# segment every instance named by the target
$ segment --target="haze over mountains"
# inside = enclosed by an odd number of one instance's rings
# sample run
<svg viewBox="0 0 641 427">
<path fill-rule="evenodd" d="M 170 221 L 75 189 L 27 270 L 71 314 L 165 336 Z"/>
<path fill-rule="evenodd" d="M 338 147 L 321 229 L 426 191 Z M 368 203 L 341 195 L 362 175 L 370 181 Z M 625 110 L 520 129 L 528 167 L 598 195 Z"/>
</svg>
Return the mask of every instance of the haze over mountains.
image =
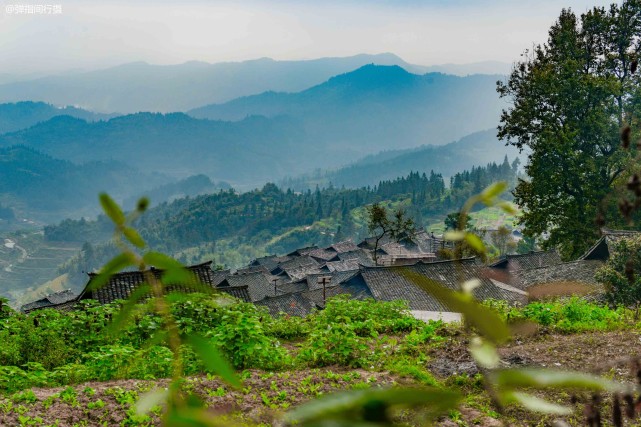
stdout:
<svg viewBox="0 0 641 427">
<path fill-rule="evenodd" d="M 492 162 L 499 162 L 506 155 L 511 161 L 519 156 L 518 150 L 513 147 L 501 147 L 502 143 L 498 140 L 495 129 L 489 129 L 484 131 L 476 132 L 464 137 L 457 141 L 441 146 L 428 145 L 413 149 L 384 151 L 374 155 L 367 156 L 349 165 L 330 171 L 318 171 L 295 178 L 283 180 L 282 184 L 285 188 L 290 187 L 298 190 L 313 188 L 317 185 L 322 187 L 331 184 L 337 187 L 355 188 L 377 185 L 380 181 L 391 180 L 407 175 L 411 172 L 428 172 L 433 170 L 448 178 L 461 171 Z"/>
<path fill-rule="evenodd" d="M 208 104 L 225 102 L 241 96 L 246 96 L 268 91 L 297 92 L 321 83 L 333 76 L 354 70 L 366 64 L 397 65 L 412 73 L 439 72 L 463 76 L 471 74 L 505 74 L 510 69 L 508 64 L 490 61 L 470 64 L 448 64 L 425 67 L 408 63 L 394 54 L 385 53 L 373 55 L 362 54 L 349 57 L 316 59 L 295 61 L 278 61 L 268 58 L 263 58 L 241 62 L 209 63 L 193 61 L 175 65 L 154 65 L 143 62 L 135 62 L 100 70 L 82 72 L 78 71 L 37 78 L 0 74 L 0 102 L 42 101 L 56 105 L 71 105 L 103 113 L 131 113 L 143 111 L 158 112 L 184 111 Z"/>
<path fill-rule="evenodd" d="M 433 73 L 422 75 L 413 74 L 398 66 L 366 65 L 354 71 L 333 77 L 324 83 L 298 93 L 284 93 L 270 92 L 237 99 L 227 103 L 211 105 L 188 111 L 191 116 L 216 120 L 238 120 L 251 115 L 260 115 L 270 117 L 285 115 L 299 119 L 313 142 L 321 144 L 325 147 L 347 147 L 360 156 L 384 149 L 414 147 L 427 143 L 438 145 L 445 144 L 475 131 L 495 126 L 499 119 L 501 104 L 494 87 L 496 76 L 477 75 L 462 77 Z"/>
<path fill-rule="evenodd" d="M 240 186 L 252 186 L 307 172 L 319 167 L 327 168 L 341 166 L 378 151 L 414 147 L 423 144 L 439 145 L 453 141 L 477 130 L 493 127 L 498 120 L 500 104 L 494 92 L 494 76 L 457 77 L 440 74 L 415 75 L 397 66 L 366 65 L 354 71 L 334 77 L 324 83 L 298 93 L 283 93 L 269 92 L 191 111 L 191 115 L 208 119 L 195 118 L 181 113 L 162 114 L 142 113 L 117 117 L 107 121 L 90 122 L 67 116 L 58 116 L 29 128 L 0 136 L 0 147 L 25 145 L 57 158 L 79 163 L 106 160 L 115 160 L 149 173 L 159 170 L 168 175 L 182 178 L 199 173 Z"/>
<path fill-rule="evenodd" d="M 106 189 L 123 202 L 160 186 L 153 194 L 159 201 L 182 194 L 197 194 L 220 187 L 210 181 L 226 182 L 243 191 L 288 178 L 293 187 L 332 184 L 349 187 L 373 185 L 382 179 L 393 179 L 413 171 L 428 172 L 432 169 L 447 176 L 469 167 L 516 156 L 497 141 L 493 131 L 477 131 L 496 127 L 502 105 L 495 92 L 496 75 L 465 75 L 465 70 L 501 68 L 499 63 L 442 66 L 464 76 L 428 72 L 431 68 L 411 65 L 391 53 L 300 61 L 274 61 L 266 58 L 238 63 L 211 64 L 192 62 L 174 66 L 155 66 L 143 63 L 134 63 L 99 71 L 70 73 L 0 86 L 0 99 L 15 98 L 17 102 L 0 105 L 0 175 L 4 184 L 0 190 L 0 203 L 23 215 L 42 221 L 59 220 L 63 215 L 77 217 L 95 212 L 95 194 Z M 59 107 L 32 99 L 44 99 L 58 105 L 88 105 L 103 111 L 169 110 L 173 113 L 104 114 L 76 107 Z M 185 113 L 174 111 L 193 107 Z"/>
<path fill-rule="evenodd" d="M 63 108 L 59 108 L 52 105 L 41 102 L 23 101 L 23 102 L 0 104 L 0 134 L 12 132 L 30 127 L 38 123 L 46 121 L 54 117 L 64 115 L 78 118 L 88 121 L 108 120 L 118 115 L 115 114 L 102 114 L 68 106 Z"/>
<path fill-rule="evenodd" d="M 250 95 L 269 90 L 282 91 L 299 91 L 320 83 L 335 75 L 347 72 L 369 63 L 384 65 L 399 65 L 410 71 L 424 73 L 426 68 L 407 63 L 397 56 L 389 54 L 361 55 L 339 58 L 324 58 L 301 61 L 277 61 L 265 58 L 241 62 L 209 63 L 194 61 L 176 65 L 153 65 L 143 62 L 135 62 L 101 70 L 43 77 L 38 79 L 0 84 L 0 102 L 14 102 L 27 100 L 42 101 L 56 105 L 72 105 L 98 112 L 110 113 L 114 112 L 131 113 L 143 111 L 156 112 L 166 112 L 183 111 L 211 103 L 223 102 L 242 96 Z"/>
</svg>

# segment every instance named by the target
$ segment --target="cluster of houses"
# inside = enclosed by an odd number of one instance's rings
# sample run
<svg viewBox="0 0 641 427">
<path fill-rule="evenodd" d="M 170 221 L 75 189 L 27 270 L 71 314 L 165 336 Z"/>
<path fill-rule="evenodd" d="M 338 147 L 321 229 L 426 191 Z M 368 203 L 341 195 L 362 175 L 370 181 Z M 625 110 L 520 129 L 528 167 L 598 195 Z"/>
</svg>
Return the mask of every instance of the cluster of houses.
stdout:
<svg viewBox="0 0 641 427">
<path fill-rule="evenodd" d="M 452 313 L 434 296 L 407 278 L 408 273 L 417 274 L 437 282 L 451 289 L 459 289 L 462 282 L 476 278 L 480 284 L 472 291 L 478 300 L 495 299 L 504 300 L 511 304 L 524 304 L 533 296 L 579 294 L 593 297 L 602 294 L 602 286 L 594 280 L 594 274 L 608 259 L 612 242 L 623 237 L 629 237 L 639 233 L 628 231 L 604 230 L 602 238 L 585 254 L 575 261 L 563 262 L 556 251 L 542 251 L 519 255 L 508 255 L 488 266 L 473 258 L 450 260 L 438 260 L 437 250 L 447 247 L 447 243 L 432 234 L 421 232 L 402 242 L 384 240 L 377 245 L 373 239 L 366 239 L 358 244 L 346 241 L 323 248 L 313 246 L 299 249 L 282 256 L 268 256 L 256 259 L 243 269 L 214 271 L 209 262 L 188 267 L 202 285 L 230 295 L 243 301 L 266 307 L 272 315 L 306 316 L 314 310 L 323 309 L 328 299 L 339 294 L 346 294 L 355 299 L 372 299 L 380 301 L 406 300 L 415 317 L 423 319 L 456 319 L 458 314 Z M 91 284 L 95 274 L 91 274 L 84 290 L 78 296 L 69 291 L 53 294 L 23 306 L 21 311 L 28 312 L 44 308 L 72 309 L 80 300 L 93 299 L 103 304 L 126 298 L 145 281 L 143 272 L 133 271 L 115 274 L 105 286 L 93 291 Z M 181 290 L 181 286 L 173 286 L 172 290 Z M 152 270 L 158 277 L 162 271 Z"/>
</svg>

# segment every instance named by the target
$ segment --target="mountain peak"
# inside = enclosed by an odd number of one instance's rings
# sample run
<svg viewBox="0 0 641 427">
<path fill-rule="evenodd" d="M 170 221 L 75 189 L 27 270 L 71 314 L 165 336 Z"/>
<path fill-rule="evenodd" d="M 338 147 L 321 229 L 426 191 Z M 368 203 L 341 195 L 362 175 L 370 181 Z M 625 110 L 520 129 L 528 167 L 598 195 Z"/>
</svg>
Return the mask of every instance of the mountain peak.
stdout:
<svg viewBox="0 0 641 427">
<path fill-rule="evenodd" d="M 418 76 L 410 73 L 400 66 L 396 65 L 385 65 L 367 64 L 353 71 L 330 78 L 326 83 L 328 85 L 347 85 L 364 89 L 373 87 L 388 86 L 407 82 Z"/>
</svg>

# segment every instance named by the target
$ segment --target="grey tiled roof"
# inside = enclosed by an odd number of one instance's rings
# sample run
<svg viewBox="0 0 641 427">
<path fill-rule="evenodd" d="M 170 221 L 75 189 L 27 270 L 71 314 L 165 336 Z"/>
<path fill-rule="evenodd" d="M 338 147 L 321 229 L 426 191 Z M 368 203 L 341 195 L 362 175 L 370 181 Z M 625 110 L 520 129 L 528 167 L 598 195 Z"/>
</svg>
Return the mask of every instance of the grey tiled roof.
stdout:
<svg viewBox="0 0 641 427">
<path fill-rule="evenodd" d="M 223 290 L 227 287 L 239 287 L 246 286 L 248 290 L 250 301 L 253 302 L 259 301 L 267 296 L 275 296 L 274 283 L 270 281 L 268 276 L 261 272 L 255 272 L 257 273 L 240 274 L 227 276 L 223 282 L 218 287 L 218 289 Z"/>
<path fill-rule="evenodd" d="M 342 261 L 327 262 L 325 265 L 329 272 L 333 272 L 348 271 L 358 270 L 361 266 L 358 259 L 350 259 Z"/>
<path fill-rule="evenodd" d="M 248 286 L 234 286 L 220 287 L 216 289 L 230 295 L 244 302 L 251 302 L 251 297 L 249 291 Z"/>
<path fill-rule="evenodd" d="M 270 255 L 272 256 L 267 256 L 256 259 L 250 263 L 250 266 L 263 266 L 269 271 L 273 270 L 276 266 L 280 263 L 286 262 L 292 258 L 291 256 L 280 256 Z"/>
<path fill-rule="evenodd" d="M 342 253 L 337 255 L 338 260 L 342 261 L 349 260 L 358 260 L 359 263 L 364 266 L 373 266 L 374 264 L 373 260 L 369 252 L 363 249 L 359 248 L 352 251 Z"/>
<path fill-rule="evenodd" d="M 284 268 L 280 276 L 286 276 L 289 280 L 287 281 L 296 281 L 304 278 L 309 275 L 313 274 L 317 274 L 321 271 L 318 265 L 304 265 L 300 266 L 288 268 Z"/>
<path fill-rule="evenodd" d="M 314 249 L 316 250 L 310 252 L 308 255 L 321 262 L 328 261 L 336 257 L 336 252 L 325 249 Z"/>
<path fill-rule="evenodd" d="M 595 272 L 604 265 L 604 262 L 597 260 L 578 260 L 576 261 L 568 262 L 545 267 L 523 270 L 519 272 L 517 278 L 514 282 L 514 286 L 526 290 L 533 286 L 547 283 L 574 282 L 597 287 L 601 286 L 594 278 Z"/>
<path fill-rule="evenodd" d="M 295 293 L 304 291 L 309 289 L 306 279 L 302 279 L 304 280 L 277 285 L 277 292 L 280 296 L 280 294 Z"/>
<path fill-rule="evenodd" d="M 350 240 L 346 240 L 341 242 L 330 245 L 327 249 L 333 251 L 337 253 L 343 253 L 353 251 L 358 249 L 358 247 L 354 242 Z"/>
<path fill-rule="evenodd" d="M 434 253 L 440 249 L 451 246 L 451 242 L 446 242 L 442 239 L 435 236 L 433 237 L 433 233 L 429 233 L 425 230 L 421 230 L 412 236 L 412 240 L 417 247 L 419 248 L 420 252 L 427 253 Z"/>
<path fill-rule="evenodd" d="M 312 290 L 322 288 L 322 283 L 318 282 L 323 278 L 321 277 L 326 277 L 331 280 L 326 281 L 332 286 L 335 286 L 346 281 L 358 273 L 358 270 L 351 271 L 344 271 L 328 273 L 323 273 L 308 275 L 305 279 L 307 283 L 308 289 Z"/>
<path fill-rule="evenodd" d="M 287 315 L 304 317 L 310 314 L 317 306 L 311 300 L 300 293 L 291 293 L 272 297 L 267 297 L 255 303 L 255 304 L 267 307 L 271 315 L 275 316 L 283 313 Z"/>
<path fill-rule="evenodd" d="M 227 276 L 231 274 L 230 270 L 220 270 L 218 271 L 214 271 L 212 278 L 212 286 L 217 287 Z"/>
<path fill-rule="evenodd" d="M 254 273 L 261 272 L 265 274 L 269 274 L 270 271 L 266 266 L 262 265 L 251 265 L 236 270 L 233 274 L 250 274 Z"/>
<path fill-rule="evenodd" d="M 299 257 L 295 257 L 285 262 L 279 264 L 278 266 L 271 270 L 271 274 L 278 275 L 285 271 L 294 269 L 305 266 L 319 266 L 318 262 L 309 256 L 301 256 Z"/>
<path fill-rule="evenodd" d="M 107 304 L 117 300 L 127 299 L 133 291 L 145 282 L 145 273 L 140 271 L 131 271 L 114 274 L 110 279 L 103 287 L 95 290 L 90 289 L 93 278 L 97 276 L 94 272 L 90 274 L 90 280 L 78 299 L 94 299 L 103 304 Z M 214 273 L 211 267 L 212 261 L 187 267 L 194 275 L 195 280 L 193 284 L 200 283 L 210 289 L 214 288 L 213 281 L 214 277 Z M 168 291 L 173 291 L 194 292 L 193 286 L 175 285 L 170 285 L 166 287 Z M 162 270 L 152 269 L 153 274 L 159 279 L 162 274 Z"/>
<path fill-rule="evenodd" d="M 33 310 L 37 309 L 46 308 L 66 303 L 75 299 L 76 295 L 70 290 L 66 290 L 59 292 L 50 294 L 38 300 L 26 304 L 21 307 L 21 311 L 26 313 Z"/>
<path fill-rule="evenodd" d="M 511 271 L 517 271 L 527 269 L 543 267 L 562 263 L 561 257 L 555 249 L 547 251 L 539 251 L 525 254 L 511 255 L 507 255 L 489 266 L 493 268 L 504 269 Z"/>
<path fill-rule="evenodd" d="M 322 286 L 318 288 L 302 292 L 301 294 L 312 301 L 318 306 L 322 308 L 325 306 L 325 301 L 335 296 L 343 294 L 349 294 L 351 299 L 363 300 L 370 298 L 374 298 L 368 287 L 362 283 L 349 281 L 347 282 L 332 286 L 326 286 L 325 291 L 325 300 L 323 298 L 323 290 Z"/>
<path fill-rule="evenodd" d="M 384 254 L 395 257 L 407 257 L 411 256 L 417 252 L 407 248 L 403 244 L 395 242 L 389 242 L 379 247 L 378 252 Z"/>
<path fill-rule="evenodd" d="M 525 302 L 526 298 L 521 291 L 515 289 L 511 291 L 508 285 L 498 286 L 483 274 L 483 267 L 477 265 L 473 258 L 463 260 L 426 263 L 420 262 L 412 266 L 392 267 L 377 267 L 367 268 L 361 271 L 353 278 L 347 281 L 347 284 L 362 282 L 369 288 L 375 299 L 383 301 L 407 300 L 411 310 L 440 311 L 451 311 L 435 297 L 412 282 L 402 275 L 402 271 L 411 271 L 431 279 L 452 290 L 458 290 L 462 282 L 473 279 L 478 279 L 481 283 L 473 292 L 474 296 L 481 301 L 489 298 L 504 299 L 511 303 L 520 302 Z"/>
<path fill-rule="evenodd" d="M 297 249 L 287 254 L 287 256 L 294 257 L 303 256 L 307 255 L 312 251 L 318 249 L 318 247 L 314 245 L 306 247 Z"/>
<path fill-rule="evenodd" d="M 357 246 L 363 249 L 373 250 L 375 246 L 376 237 L 366 237 L 366 238 L 361 241 L 361 242 L 357 244 Z M 379 247 L 387 243 L 389 243 L 393 241 L 394 240 L 390 239 L 386 234 L 379 242 Z"/>
<path fill-rule="evenodd" d="M 579 259 L 590 260 L 597 260 L 606 261 L 609 257 L 609 247 L 615 242 L 623 238 L 632 238 L 641 236 L 641 232 L 629 230 L 612 230 L 603 228 L 601 231 L 603 236 Z"/>
</svg>

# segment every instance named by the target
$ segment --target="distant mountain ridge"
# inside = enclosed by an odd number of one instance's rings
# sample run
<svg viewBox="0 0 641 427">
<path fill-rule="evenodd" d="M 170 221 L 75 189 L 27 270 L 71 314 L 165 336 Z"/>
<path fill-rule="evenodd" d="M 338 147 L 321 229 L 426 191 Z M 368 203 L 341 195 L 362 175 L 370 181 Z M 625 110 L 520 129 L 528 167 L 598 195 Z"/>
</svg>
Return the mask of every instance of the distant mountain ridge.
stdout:
<svg viewBox="0 0 641 427">
<path fill-rule="evenodd" d="M 421 75 L 413 74 L 398 66 L 365 65 L 357 70 L 333 77 L 326 82 L 297 93 L 269 92 L 241 98 L 222 104 L 213 104 L 191 110 L 187 113 L 198 118 L 217 120 L 238 120 L 251 115 L 263 115 L 267 117 L 286 115 L 300 119 L 305 129 L 315 142 L 328 147 L 336 146 L 349 147 L 361 156 L 377 151 L 392 148 L 410 148 L 425 144 L 442 145 L 476 131 L 496 126 L 498 122 L 502 105 L 495 91 L 496 76 L 479 75 L 459 77 L 435 73 Z"/>
<path fill-rule="evenodd" d="M 112 161 L 100 161 L 77 164 L 64 160 L 57 159 L 25 146 L 0 147 L 0 200 L 3 205 L 12 207 L 17 214 L 42 221 L 56 221 L 68 217 L 78 218 L 83 215 L 94 215 L 98 212 L 97 195 L 100 191 L 109 191 L 115 198 L 120 199 L 142 190 L 169 182 L 168 177 L 155 173 L 143 173 L 125 164 Z"/>
<path fill-rule="evenodd" d="M 14 102 L 26 100 L 42 101 L 58 105 L 76 105 L 94 111 L 132 113 L 143 111 L 158 112 L 184 111 L 210 103 L 224 102 L 238 97 L 269 91 L 299 91 L 320 83 L 337 74 L 348 72 L 370 63 L 385 65 L 399 65 L 411 71 L 423 72 L 424 68 L 407 63 L 397 56 L 390 53 L 371 55 L 363 54 L 339 58 L 325 58 L 295 61 L 278 61 L 267 58 L 238 62 L 209 63 L 192 61 L 176 65 L 153 65 L 142 62 L 135 62 L 100 70 L 74 73 L 70 75 L 58 75 L 0 84 L 0 102 Z"/>
<path fill-rule="evenodd" d="M 192 111 L 197 118 L 181 113 L 141 113 L 115 117 L 107 121 L 90 122 L 69 116 L 58 116 L 27 129 L 0 135 L 0 147 L 24 145 L 55 157 L 79 164 L 94 161 L 113 160 L 128 164 L 141 171 L 161 171 L 177 179 L 201 173 L 217 181 L 227 181 L 235 187 L 251 188 L 264 183 L 308 172 L 317 168 L 326 169 L 342 166 L 377 151 L 415 147 L 426 144 L 439 145 L 453 141 L 478 130 L 493 127 L 498 121 L 501 105 L 495 92 L 493 76 L 456 77 L 439 74 L 416 75 L 408 72 L 401 67 L 366 65 L 354 71 L 336 76 L 321 84 L 298 93 L 280 93 L 270 92 Z"/>
<path fill-rule="evenodd" d="M 428 173 L 432 170 L 447 178 L 465 169 L 470 169 L 474 166 L 480 166 L 493 162 L 500 162 L 507 155 L 510 160 L 520 156 L 517 149 L 511 146 L 507 147 L 497 138 L 495 128 L 483 131 L 476 132 L 466 136 L 457 141 L 441 146 L 424 146 L 412 149 L 387 151 L 368 156 L 344 167 L 331 171 L 319 171 L 309 174 L 284 180 L 280 185 L 298 190 L 313 188 L 317 185 L 324 186 L 331 184 L 337 187 L 356 188 L 376 185 L 381 181 L 394 179 L 400 176 L 404 176 L 414 171 L 421 173 Z"/>
<path fill-rule="evenodd" d="M 251 117 L 236 123 L 195 119 L 182 113 L 163 114 L 140 113 L 132 115 L 122 116 L 104 122 L 89 122 L 68 116 L 59 116 L 21 131 L 0 135 L 0 147 L 22 145 L 36 149 L 51 156 L 79 164 L 93 161 L 114 160 L 148 173 L 159 171 L 175 178 L 184 178 L 201 172 L 218 181 L 227 180 L 237 184 L 252 184 L 264 182 L 272 176 L 283 176 L 293 170 L 303 171 L 318 159 L 319 150 L 301 145 L 304 133 L 294 120 L 284 117 L 269 119 L 262 117 Z"/>
<path fill-rule="evenodd" d="M 38 123 L 46 121 L 54 117 L 64 115 L 78 118 L 88 121 L 108 120 L 118 115 L 116 114 L 101 114 L 69 106 L 60 108 L 41 102 L 23 101 L 23 102 L 0 104 L 0 134 L 12 132 L 30 127 Z"/>
</svg>

